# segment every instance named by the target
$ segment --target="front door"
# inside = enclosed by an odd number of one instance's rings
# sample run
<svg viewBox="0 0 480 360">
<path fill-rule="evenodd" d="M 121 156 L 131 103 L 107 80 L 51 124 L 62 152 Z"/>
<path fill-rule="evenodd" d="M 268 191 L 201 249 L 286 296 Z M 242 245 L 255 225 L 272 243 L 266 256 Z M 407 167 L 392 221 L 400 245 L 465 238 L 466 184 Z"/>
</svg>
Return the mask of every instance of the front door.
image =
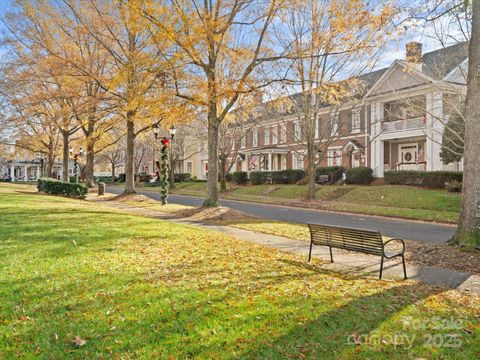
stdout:
<svg viewBox="0 0 480 360">
<path fill-rule="evenodd" d="M 398 155 L 399 159 L 398 159 L 400 166 L 400 170 L 417 170 L 418 166 L 417 165 L 418 143 L 410 143 L 406 144 L 398 144 Z"/>
</svg>

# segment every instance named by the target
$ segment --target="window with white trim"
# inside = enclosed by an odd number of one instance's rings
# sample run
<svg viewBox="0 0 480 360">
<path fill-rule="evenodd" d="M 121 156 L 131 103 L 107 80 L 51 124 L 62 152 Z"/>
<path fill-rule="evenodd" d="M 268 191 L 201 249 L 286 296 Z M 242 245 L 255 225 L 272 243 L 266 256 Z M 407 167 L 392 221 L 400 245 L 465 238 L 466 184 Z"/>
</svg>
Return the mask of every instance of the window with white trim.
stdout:
<svg viewBox="0 0 480 360">
<path fill-rule="evenodd" d="M 245 148 L 246 146 L 246 140 L 245 136 L 242 136 L 240 140 L 240 148 Z"/>
<path fill-rule="evenodd" d="M 352 110 L 351 117 L 351 131 L 352 133 L 356 133 L 360 132 L 361 120 L 360 108 L 355 108 Z"/>
<path fill-rule="evenodd" d="M 296 122 L 294 124 L 294 131 L 295 141 L 300 141 L 302 137 L 302 128 L 300 123 Z"/>
<path fill-rule="evenodd" d="M 275 126 L 273 127 L 272 127 L 270 131 L 272 135 L 272 144 L 277 144 L 278 142 L 278 128 L 279 127 Z"/>
<path fill-rule="evenodd" d="M 253 132 L 253 142 L 252 146 L 255 147 L 259 146 L 258 145 L 258 129 L 254 129 Z"/>
<path fill-rule="evenodd" d="M 287 141 L 287 131 L 286 124 L 282 124 L 280 128 L 280 142 L 282 143 L 286 143 Z"/>
<path fill-rule="evenodd" d="M 329 148 L 328 151 L 327 155 L 328 157 L 328 166 L 341 166 L 342 164 L 342 148 L 340 147 L 336 148 Z"/>
<path fill-rule="evenodd" d="M 300 154 L 296 153 L 294 153 L 294 169 L 303 169 L 304 167 L 304 156 Z"/>
<path fill-rule="evenodd" d="M 264 145 L 269 145 L 270 143 L 270 129 L 268 128 L 264 128 Z"/>
<path fill-rule="evenodd" d="M 337 112 L 330 114 L 330 120 L 331 136 L 338 136 L 339 126 L 339 116 L 338 112 Z"/>
<path fill-rule="evenodd" d="M 192 174 L 193 170 L 193 162 L 189 161 L 186 162 L 185 172 L 191 174 Z"/>
</svg>

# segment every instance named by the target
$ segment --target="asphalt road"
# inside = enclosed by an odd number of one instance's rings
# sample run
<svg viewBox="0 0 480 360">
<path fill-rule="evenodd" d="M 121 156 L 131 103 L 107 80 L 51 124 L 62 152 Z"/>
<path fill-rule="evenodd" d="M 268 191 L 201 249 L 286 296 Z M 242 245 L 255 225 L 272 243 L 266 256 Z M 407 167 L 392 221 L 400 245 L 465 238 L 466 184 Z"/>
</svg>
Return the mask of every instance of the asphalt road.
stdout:
<svg viewBox="0 0 480 360">
<path fill-rule="evenodd" d="M 222 206 L 229 207 L 256 216 L 271 219 L 296 223 L 315 223 L 350 227 L 373 230 L 378 230 L 384 235 L 392 237 L 399 237 L 405 239 L 436 244 L 441 244 L 448 240 L 453 234 L 455 229 L 454 226 L 439 224 L 361 215 L 357 215 L 324 211 L 263 204 L 228 200 L 219 200 Z M 193 206 L 201 206 L 204 199 L 200 197 L 171 194 L 168 198 L 168 202 L 182 205 Z M 146 191 L 138 191 L 138 192 L 155 200 L 160 200 L 160 194 Z M 109 187 L 107 191 L 114 194 L 119 194 L 124 190 L 120 188 Z"/>
</svg>

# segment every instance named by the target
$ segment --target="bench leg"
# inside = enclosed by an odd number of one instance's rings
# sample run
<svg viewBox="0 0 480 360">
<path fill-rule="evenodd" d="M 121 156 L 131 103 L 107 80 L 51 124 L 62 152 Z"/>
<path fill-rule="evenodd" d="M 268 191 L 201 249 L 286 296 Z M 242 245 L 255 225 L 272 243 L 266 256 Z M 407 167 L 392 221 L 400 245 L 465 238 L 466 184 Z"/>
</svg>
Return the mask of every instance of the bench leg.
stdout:
<svg viewBox="0 0 480 360">
<path fill-rule="evenodd" d="M 379 279 L 382 279 L 383 267 L 384 261 L 384 257 L 382 254 L 381 260 L 380 271 L 379 275 Z"/>
<path fill-rule="evenodd" d="M 404 278 L 406 281 L 407 277 L 406 266 L 404 254 L 402 254 L 402 260 L 403 266 Z"/>
<path fill-rule="evenodd" d="M 331 263 L 335 262 L 334 261 L 333 258 L 332 249 L 333 248 L 329 247 L 330 253 Z"/>
<path fill-rule="evenodd" d="M 313 241 L 311 241 L 309 251 L 308 262 L 312 261 L 311 260 L 311 256 L 312 252 Z"/>
</svg>

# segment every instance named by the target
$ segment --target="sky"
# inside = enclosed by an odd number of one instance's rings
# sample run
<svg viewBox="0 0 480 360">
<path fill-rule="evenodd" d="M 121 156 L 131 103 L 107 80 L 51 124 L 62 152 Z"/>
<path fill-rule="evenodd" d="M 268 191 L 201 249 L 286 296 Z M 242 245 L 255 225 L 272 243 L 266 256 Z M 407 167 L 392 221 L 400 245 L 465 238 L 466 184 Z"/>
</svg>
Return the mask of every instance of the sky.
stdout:
<svg viewBox="0 0 480 360">
<path fill-rule="evenodd" d="M 377 62 L 376 68 L 381 68 L 389 66 L 395 59 L 403 59 L 405 56 L 405 45 L 411 41 L 417 41 L 423 43 L 423 51 L 428 52 L 443 47 L 440 43 L 432 38 L 435 32 L 432 26 L 421 26 L 416 28 L 404 29 L 403 35 L 397 39 L 388 43 L 385 50 L 379 58 Z M 0 0 L 0 17 L 4 15 L 11 7 L 14 0 Z M 397 0 L 402 6 L 408 6 L 418 1 L 419 0 Z M 0 31 L 4 30 L 3 24 L 0 21 Z M 446 28 L 446 24 L 441 24 L 441 26 Z"/>
</svg>

